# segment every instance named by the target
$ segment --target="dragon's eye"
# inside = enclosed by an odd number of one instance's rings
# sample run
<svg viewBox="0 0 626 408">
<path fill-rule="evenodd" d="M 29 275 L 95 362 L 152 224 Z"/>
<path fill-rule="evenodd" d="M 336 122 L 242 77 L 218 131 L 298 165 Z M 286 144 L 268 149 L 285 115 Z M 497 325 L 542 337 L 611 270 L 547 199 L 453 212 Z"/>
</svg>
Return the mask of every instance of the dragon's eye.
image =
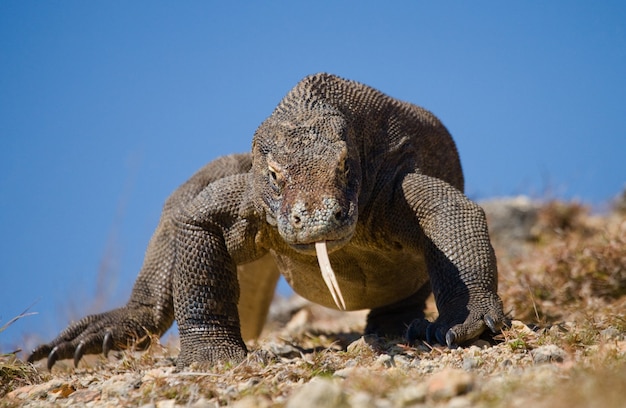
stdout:
<svg viewBox="0 0 626 408">
<path fill-rule="evenodd" d="M 280 193 L 281 187 L 281 177 L 279 172 L 275 167 L 270 164 L 268 164 L 269 183 L 272 188 L 276 193 Z"/>
<path fill-rule="evenodd" d="M 276 171 L 271 167 L 269 167 L 268 170 L 270 176 L 273 181 L 277 181 L 278 176 L 277 175 Z"/>
</svg>

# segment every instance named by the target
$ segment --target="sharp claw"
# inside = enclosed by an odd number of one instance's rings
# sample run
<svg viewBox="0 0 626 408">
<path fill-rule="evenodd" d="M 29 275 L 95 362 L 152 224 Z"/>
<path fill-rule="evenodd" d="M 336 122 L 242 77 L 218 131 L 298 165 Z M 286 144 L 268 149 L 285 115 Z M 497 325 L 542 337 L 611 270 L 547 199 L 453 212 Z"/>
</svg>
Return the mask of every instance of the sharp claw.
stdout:
<svg viewBox="0 0 626 408">
<path fill-rule="evenodd" d="M 27 359 L 27 362 L 32 364 L 33 363 L 35 362 L 35 349 L 33 349 Z"/>
<path fill-rule="evenodd" d="M 436 334 L 434 333 L 435 327 L 436 326 L 432 323 L 429 323 L 426 329 L 426 341 L 428 344 L 432 344 L 435 342 L 433 341 L 436 337 Z"/>
<path fill-rule="evenodd" d="M 111 331 L 107 331 L 104 337 L 102 346 L 102 350 L 105 357 L 106 358 L 107 357 L 110 350 L 112 349 L 113 345 L 113 339 Z"/>
<path fill-rule="evenodd" d="M 447 344 L 447 332 L 445 335 L 444 329 L 441 327 L 437 327 L 435 331 L 435 336 L 437 340 L 438 343 L 442 345 Z"/>
<path fill-rule="evenodd" d="M 82 340 L 77 347 L 74 353 L 74 366 L 77 367 L 84 354 L 84 348 L 85 344 Z"/>
<path fill-rule="evenodd" d="M 449 329 L 445 336 L 445 342 L 450 349 L 455 348 L 457 347 L 456 340 L 457 342 L 456 336 L 453 330 Z"/>
<path fill-rule="evenodd" d="M 51 351 L 48 356 L 47 363 L 47 367 L 50 371 L 58 359 L 58 355 L 57 350 L 58 350 L 58 346 L 55 346 Z"/>
<path fill-rule="evenodd" d="M 424 319 L 415 319 L 409 326 L 406 333 L 407 342 L 412 343 L 417 339 L 424 340 L 426 339 L 427 333 L 428 328 L 431 323 Z"/>
<path fill-rule="evenodd" d="M 484 318 L 484 320 L 486 324 L 493 334 L 499 331 L 499 326 L 495 321 L 492 316 L 486 315 Z"/>
</svg>

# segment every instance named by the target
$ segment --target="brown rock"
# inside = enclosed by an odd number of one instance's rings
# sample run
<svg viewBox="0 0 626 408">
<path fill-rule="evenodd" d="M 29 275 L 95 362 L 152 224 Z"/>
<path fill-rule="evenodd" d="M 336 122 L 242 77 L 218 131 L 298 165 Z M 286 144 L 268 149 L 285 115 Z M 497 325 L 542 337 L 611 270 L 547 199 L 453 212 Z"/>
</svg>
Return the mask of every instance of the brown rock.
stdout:
<svg viewBox="0 0 626 408">
<path fill-rule="evenodd" d="M 465 371 L 457 369 L 446 369 L 433 375 L 428 382 L 427 389 L 428 394 L 432 399 L 437 401 L 442 400 L 446 400 L 456 396 L 464 394 L 470 391 L 473 387 L 474 383 L 474 379 L 473 375 Z"/>
</svg>

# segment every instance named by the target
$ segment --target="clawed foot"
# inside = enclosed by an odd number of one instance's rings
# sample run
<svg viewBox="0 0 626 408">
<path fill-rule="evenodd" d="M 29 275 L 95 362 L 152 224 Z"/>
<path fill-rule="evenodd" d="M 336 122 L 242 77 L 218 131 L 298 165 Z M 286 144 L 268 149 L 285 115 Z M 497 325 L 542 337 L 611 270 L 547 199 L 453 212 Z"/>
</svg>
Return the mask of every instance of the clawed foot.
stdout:
<svg viewBox="0 0 626 408">
<path fill-rule="evenodd" d="M 31 363 L 47 357 L 47 366 L 50 370 L 58 360 L 73 358 L 74 363 L 76 367 L 85 354 L 95 354 L 102 353 L 106 357 L 111 350 L 118 350 L 126 348 L 132 345 L 138 349 L 144 349 L 150 344 L 148 333 L 149 328 L 136 322 L 148 321 L 149 311 L 142 312 L 136 309 L 119 308 L 102 314 L 88 316 L 70 325 L 55 339 L 50 343 L 41 345 L 35 348 L 27 359 Z"/>
<path fill-rule="evenodd" d="M 442 313 L 438 319 L 434 322 L 430 322 L 424 318 L 414 320 L 409 326 L 406 333 L 407 341 L 412 342 L 419 340 L 423 340 L 430 344 L 438 343 L 446 346 L 450 348 L 455 348 L 467 342 L 477 338 L 488 328 L 492 334 L 497 334 L 505 326 L 510 325 L 509 319 L 503 313 L 499 301 L 492 307 L 488 307 L 486 311 L 483 311 L 484 308 L 475 308 L 479 311 L 470 312 L 462 324 L 454 324 L 455 320 L 454 317 L 459 313 Z"/>
<path fill-rule="evenodd" d="M 74 366 L 77 367 L 80 361 L 85 354 L 93 354 L 87 351 L 90 349 L 85 340 L 81 340 L 72 352 L 73 345 L 69 342 L 62 343 L 51 348 L 50 344 L 45 344 L 37 347 L 28 358 L 28 362 L 32 363 L 47 356 L 47 368 L 50 370 L 58 360 L 69 358 L 73 356 Z M 106 358 L 110 350 L 113 349 L 113 338 L 111 332 L 109 331 L 105 333 L 102 343 L 102 347 L 101 351 Z"/>
<path fill-rule="evenodd" d="M 181 346 L 181 350 L 177 360 L 177 369 L 182 370 L 188 367 L 202 371 L 221 363 L 231 363 L 235 364 L 239 363 L 245 359 L 247 354 L 247 348 L 241 337 L 238 327 L 234 326 L 229 327 L 223 326 L 217 332 L 214 328 L 198 327 L 193 327 L 193 329 L 189 329 L 179 326 Z"/>
</svg>

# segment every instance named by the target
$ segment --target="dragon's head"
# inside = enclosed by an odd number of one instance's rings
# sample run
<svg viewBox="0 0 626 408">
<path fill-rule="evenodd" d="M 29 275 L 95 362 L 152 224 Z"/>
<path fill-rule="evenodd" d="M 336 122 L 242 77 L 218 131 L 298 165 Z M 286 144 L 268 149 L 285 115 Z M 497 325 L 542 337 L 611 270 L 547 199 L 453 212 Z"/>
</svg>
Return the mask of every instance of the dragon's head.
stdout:
<svg viewBox="0 0 626 408">
<path fill-rule="evenodd" d="M 303 114 L 285 115 L 272 115 L 257 130 L 253 143 L 253 155 L 254 191 L 260 212 L 264 213 L 269 224 L 276 227 L 283 240 L 295 250 L 304 254 L 317 255 L 323 277 L 338 307 L 345 310 L 345 304 L 329 260 L 328 251 L 337 250 L 349 242 L 355 231 L 358 213 L 358 201 L 361 173 L 357 158 L 359 154 L 350 143 L 349 129 L 343 116 L 333 112 L 321 114 L 318 110 L 304 110 Z"/>
<path fill-rule="evenodd" d="M 360 170 L 348 143 L 346 122 L 340 114 L 322 115 L 308 113 L 284 120 L 271 117 L 260 126 L 255 135 L 253 146 L 254 190 L 269 225 L 275 226 L 286 243 L 299 252 L 314 254 L 316 242 L 326 242 L 330 251 L 341 247 L 351 239 L 357 222 L 357 204 L 360 181 Z"/>
</svg>

